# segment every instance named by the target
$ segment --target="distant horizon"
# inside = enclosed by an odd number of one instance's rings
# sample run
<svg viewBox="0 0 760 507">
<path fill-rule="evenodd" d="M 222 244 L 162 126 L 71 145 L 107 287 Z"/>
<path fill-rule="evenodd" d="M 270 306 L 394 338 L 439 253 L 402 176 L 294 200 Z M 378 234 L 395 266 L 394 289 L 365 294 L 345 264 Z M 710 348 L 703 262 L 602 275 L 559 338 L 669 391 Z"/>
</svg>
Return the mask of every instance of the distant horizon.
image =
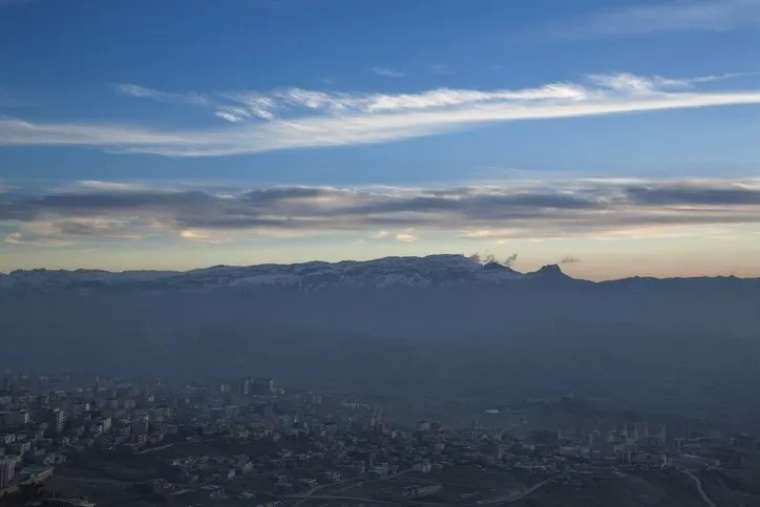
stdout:
<svg viewBox="0 0 760 507">
<path fill-rule="evenodd" d="M 733 274 L 697 274 L 689 275 L 661 276 L 639 273 L 619 277 L 601 278 L 589 278 L 572 274 L 573 265 L 580 261 L 575 260 L 535 265 L 528 263 L 526 268 L 519 269 L 513 264 L 478 254 L 448 253 L 431 253 L 423 255 L 393 255 L 362 259 L 348 258 L 333 260 L 313 259 L 288 262 L 260 262 L 235 264 L 219 263 L 186 268 L 153 268 L 149 267 L 128 269 L 113 269 L 94 267 L 39 267 L 19 268 L 7 271 L 0 271 L 0 275 L 10 275 L 15 272 L 41 271 L 62 272 L 104 272 L 116 274 L 123 274 L 133 272 L 174 272 L 179 274 L 216 268 L 246 268 L 262 266 L 286 266 L 316 263 L 336 264 L 344 262 L 366 263 L 388 259 L 423 259 L 427 257 L 446 256 L 454 256 L 470 259 L 483 265 L 490 263 L 495 263 L 521 274 L 531 274 L 547 267 L 556 266 L 564 274 L 574 279 L 596 282 L 616 281 L 632 278 L 674 279 L 693 278 L 734 278 L 748 280 L 760 279 L 760 274 L 756 275 L 741 276 Z"/>
</svg>

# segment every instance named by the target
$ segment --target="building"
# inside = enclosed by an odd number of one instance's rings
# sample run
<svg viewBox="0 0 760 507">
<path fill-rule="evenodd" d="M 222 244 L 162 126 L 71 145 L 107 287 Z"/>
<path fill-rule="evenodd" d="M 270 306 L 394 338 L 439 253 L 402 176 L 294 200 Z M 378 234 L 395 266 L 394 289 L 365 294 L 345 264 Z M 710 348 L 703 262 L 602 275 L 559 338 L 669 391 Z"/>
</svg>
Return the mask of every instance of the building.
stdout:
<svg viewBox="0 0 760 507">
<path fill-rule="evenodd" d="M 0 490 L 4 489 L 10 486 L 14 478 L 16 461 L 15 459 L 5 458 L 0 459 Z"/>
<path fill-rule="evenodd" d="M 150 428 L 150 419 L 148 415 L 137 416 L 132 422 L 131 425 L 131 431 L 133 435 L 144 435 L 148 433 Z"/>
<path fill-rule="evenodd" d="M 28 411 L 24 410 L 8 410 L 0 412 L 0 427 L 11 428 L 16 428 L 27 425 L 30 421 L 30 417 Z"/>
<path fill-rule="evenodd" d="M 66 420 L 65 413 L 62 409 L 56 408 L 51 411 L 51 429 L 57 434 L 58 434 L 63 432 Z"/>
<path fill-rule="evenodd" d="M 252 380 L 249 386 L 249 390 L 251 394 L 258 395 L 273 395 L 276 391 L 276 387 L 273 378 L 257 377 Z"/>
</svg>

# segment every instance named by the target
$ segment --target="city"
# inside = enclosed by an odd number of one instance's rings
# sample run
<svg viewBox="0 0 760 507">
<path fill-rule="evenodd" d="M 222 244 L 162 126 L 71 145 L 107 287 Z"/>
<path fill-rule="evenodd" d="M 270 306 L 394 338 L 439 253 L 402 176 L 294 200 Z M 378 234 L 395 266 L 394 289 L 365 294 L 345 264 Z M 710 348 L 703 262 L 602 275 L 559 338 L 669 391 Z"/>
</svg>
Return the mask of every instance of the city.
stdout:
<svg viewBox="0 0 760 507">
<path fill-rule="evenodd" d="M 40 376 L 7 373 L 0 396 L 0 481 L 3 505 L 56 506 L 135 505 L 250 505 L 260 507 L 320 505 L 393 505 L 464 506 L 542 505 L 521 502 L 559 495 L 568 502 L 616 482 L 668 483 L 667 494 L 684 505 L 720 505 L 711 498 L 743 499 L 748 506 L 759 500 L 750 478 L 760 463 L 760 441 L 754 436 L 682 429 L 671 431 L 666 424 L 598 410 L 581 411 L 588 403 L 572 398 L 525 401 L 504 409 L 488 409 L 474 416 L 466 427 L 451 427 L 439 421 L 422 419 L 412 424 L 397 424 L 385 414 L 381 404 L 351 397 L 282 387 L 273 378 L 255 377 L 200 382 L 174 387 L 164 386 L 159 379 L 126 381 L 105 377 L 83 378 L 71 374 Z M 532 415 L 552 404 L 576 416 L 571 424 L 550 430 Z M 651 494 L 640 483 L 636 494 Z M 721 483 L 731 481 L 731 489 Z"/>
</svg>

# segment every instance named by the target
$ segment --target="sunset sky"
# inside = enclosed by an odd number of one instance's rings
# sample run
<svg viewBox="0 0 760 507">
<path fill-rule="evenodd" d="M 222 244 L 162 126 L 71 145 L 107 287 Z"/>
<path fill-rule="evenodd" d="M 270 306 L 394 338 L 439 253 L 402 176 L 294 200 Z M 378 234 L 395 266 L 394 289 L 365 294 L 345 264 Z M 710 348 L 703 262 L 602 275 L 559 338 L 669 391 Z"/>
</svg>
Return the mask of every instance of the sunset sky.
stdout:
<svg viewBox="0 0 760 507">
<path fill-rule="evenodd" d="M 186 269 L 211 265 L 353 259 L 438 253 L 491 254 L 503 260 L 517 253 L 514 267 L 523 271 L 556 262 L 573 275 L 598 280 L 628 276 L 760 275 L 760 0 L 598 1 L 299 1 L 293 0 L 132 2 L 0 0 L 0 272 L 23 268 Z"/>
</svg>

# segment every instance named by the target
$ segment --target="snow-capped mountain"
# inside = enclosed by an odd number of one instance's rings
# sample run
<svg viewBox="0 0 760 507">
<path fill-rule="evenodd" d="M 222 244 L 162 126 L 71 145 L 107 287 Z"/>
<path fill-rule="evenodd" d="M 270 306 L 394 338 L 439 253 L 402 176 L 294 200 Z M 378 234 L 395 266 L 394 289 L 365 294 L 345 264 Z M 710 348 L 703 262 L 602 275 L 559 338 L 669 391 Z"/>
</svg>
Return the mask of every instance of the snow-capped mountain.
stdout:
<svg viewBox="0 0 760 507">
<path fill-rule="evenodd" d="M 460 255 L 433 255 L 425 257 L 388 257 L 369 261 L 313 262 L 293 264 L 268 264 L 249 266 L 217 266 L 183 272 L 161 271 L 140 271 L 112 272 L 96 270 L 18 270 L 0 278 L 0 287 L 31 288 L 96 287 L 139 285 L 145 287 L 190 289 L 257 286 L 285 287 L 311 289 L 335 287 L 356 288 L 431 287 L 464 284 L 496 284 L 525 279 L 524 275 L 508 267 L 493 262 L 483 265 L 476 260 Z"/>
<path fill-rule="evenodd" d="M 113 272 L 101 270 L 60 270 L 34 269 L 32 270 L 17 270 L 7 274 L 0 275 L 0 288 L 41 288 L 88 287 L 127 285 L 153 282 L 171 276 L 177 275 L 179 272 L 165 271 L 135 271 Z"/>
<path fill-rule="evenodd" d="M 554 287 L 595 285 L 601 287 L 635 288 L 650 285 L 659 287 L 692 284 L 753 284 L 755 280 L 729 277 L 669 279 L 632 278 L 598 283 L 573 278 L 564 273 L 558 264 L 547 265 L 533 272 L 523 273 L 493 261 L 483 264 L 476 258 L 450 254 L 440 254 L 423 257 L 388 257 L 366 261 L 344 261 L 332 263 L 319 261 L 291 264 L 266 264 L 247 266 L 228 266 L 222 265 L 187 271 L 135 271 L 113 272 L 98 270 L 18 270 L 5 275 L 0 273 L 0 289 L 123 288 L 133 288 L 163 290 L 197 290 L 231 288 L 278 288 L 311 291 L 334 288 L 349 289 L 423 288 L 446 287 Z"/>
</svg>

